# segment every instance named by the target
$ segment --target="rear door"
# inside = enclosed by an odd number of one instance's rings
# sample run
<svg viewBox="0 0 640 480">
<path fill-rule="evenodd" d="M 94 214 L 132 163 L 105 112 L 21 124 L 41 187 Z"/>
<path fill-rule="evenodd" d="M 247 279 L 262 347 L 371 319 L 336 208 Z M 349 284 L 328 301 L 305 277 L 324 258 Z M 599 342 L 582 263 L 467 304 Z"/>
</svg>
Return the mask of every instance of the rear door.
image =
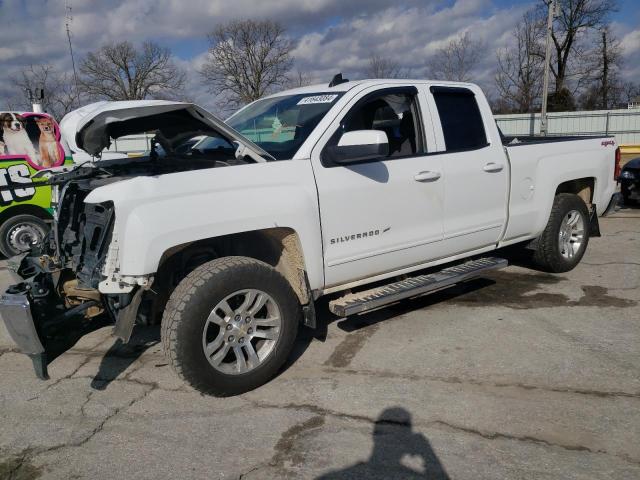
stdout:
<svg viewBox="0 0 640 480">
<path fill-rule="evenodd" d="M 442 167 L 445 192 L 443 210 L 444 245 L 447 256 L 486 247 L 497 243 L 505 226 L 507 213 L 509 172 L 505 154 L 500 140 L 496 128 L 491 128 L 484 119 L 493 119 L 488 105 L 478 90 L 478 95 L 469 87 L 432 86 L 427 93 L 434 106 L 433 110 L 437 120 L 434 124 Z"/>
<path fill-rule="evenodd" d="M 443 187 L 440 157 L 428 155 L 429 143 L 433 149 L 434 137 L 430 122 L 428 110 L 422 109 L 427 99 L 419 95 L 416 87 L 397 87 L 386 88 L 375 87 L 362 92 L 352 100 L 322 137 L 312 152 L 312 161 L 318 189 L 327 286 L 339 284 L 421 263 L 440 256 L 443 233 L 442 221 Z M 384 130 L 389 140 L 390 152 L 388 156 L 356 164 L 345 165 L 331 164 L 323 154 L 325 146 L 337 143 L 344 132 L 369 129 Z"/>
</svg>

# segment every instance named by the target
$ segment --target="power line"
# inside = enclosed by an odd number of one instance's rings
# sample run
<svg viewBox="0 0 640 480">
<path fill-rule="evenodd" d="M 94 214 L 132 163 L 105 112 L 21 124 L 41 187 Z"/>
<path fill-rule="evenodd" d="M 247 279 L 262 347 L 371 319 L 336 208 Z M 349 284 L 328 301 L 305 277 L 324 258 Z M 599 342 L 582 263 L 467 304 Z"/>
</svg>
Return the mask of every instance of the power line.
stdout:
<svg viewBox="0 0 640 480">
<path fill-rule="evenodd" d="M 70 24 L 73 19 L 72 12 L 72 7 L 68 1 L 65 1 L 65 24 L 68 41 L 71 60 L 72 64 L 74 79 L 75 86 L 76 88 L 76 92 L 79 92 L 79 87 L 78 80 L 75 63 L 71 39 L 71 35 Z"/>
</svg>

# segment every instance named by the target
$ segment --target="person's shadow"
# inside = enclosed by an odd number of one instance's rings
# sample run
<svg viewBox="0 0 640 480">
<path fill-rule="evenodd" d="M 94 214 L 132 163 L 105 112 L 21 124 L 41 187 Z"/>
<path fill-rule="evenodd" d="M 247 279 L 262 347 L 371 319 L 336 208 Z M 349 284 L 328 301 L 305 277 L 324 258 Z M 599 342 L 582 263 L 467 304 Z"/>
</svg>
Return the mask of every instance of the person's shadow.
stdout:
<svg viewBox="0 0 640 480">
<path fill-rule="evenodd" d="M 392 407 L 384 410 L 378 418 L 374 426 L 373 435 L 374 446 L 370 458 L 365 462 L 359 462 L 354 465 L 341 470 L 330 472 L 319 477 L 318 480 L 369 479 L 411 479 L 448 480 L 449 476 L 431 447 L 430 443 L 424 435 L 412 430 L 411 413 L 401 407 Z"/>
</svg>

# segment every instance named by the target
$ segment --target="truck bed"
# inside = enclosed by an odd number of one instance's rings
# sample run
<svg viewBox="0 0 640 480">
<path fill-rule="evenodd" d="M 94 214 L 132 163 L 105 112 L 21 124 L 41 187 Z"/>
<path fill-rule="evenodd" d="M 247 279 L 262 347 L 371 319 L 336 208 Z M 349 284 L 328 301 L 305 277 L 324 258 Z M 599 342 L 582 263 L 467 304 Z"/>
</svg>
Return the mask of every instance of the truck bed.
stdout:
<svg viewBox="0 0 640 480">
<path fill-rule="evenodd" d="M 529 135 L 515 135 L 509 136 L 501 135 L 502 143 L 505 146 L 513 146 L 533 144 L 553 143 L 571 141 L 582 140 L 605 139 L 614 137 L 602 136 L 569 136 L 551 135 L 547 136 Z"/>
<path fill-rule="evenodd" d="M 598 215 L 604 213 L 615 190 L 615 182 L 601 180 L 614 178 L 616 142 L 613 137 L 582 136 L 564 137 L 541 137 L 524 136 L 520 137 L 504 137 L 503 141 L 510 165 L 511 179 L 509 198 L 509 218 L 504 240 L 508 243 L 514 242 L 528 234 L 541 232 L 546 224 L 555 194 L 563 189 L 563 184 L 579 182 L 580 187 L 586 189 L 585 194 L 591 197 L 584 200 L 595 206 Z"/>
</svg>

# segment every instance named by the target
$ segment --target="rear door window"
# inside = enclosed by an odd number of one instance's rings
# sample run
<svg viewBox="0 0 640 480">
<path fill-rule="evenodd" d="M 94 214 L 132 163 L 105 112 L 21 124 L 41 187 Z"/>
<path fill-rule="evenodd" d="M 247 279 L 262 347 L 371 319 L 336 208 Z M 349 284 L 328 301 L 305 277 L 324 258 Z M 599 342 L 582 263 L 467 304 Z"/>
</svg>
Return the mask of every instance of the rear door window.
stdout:
<svg viewBox="0 0 640 480">
<path fill-rule="evenodd" d="M 465 88 L 449 87 L 439 87 L 435 86 L 430 89 L 434 98 L 440 119 L 446 147 L 446 151 L 458 151 L 479 149 L 488 145 L 482 117 L 473 92 Z"/>
</svg>

